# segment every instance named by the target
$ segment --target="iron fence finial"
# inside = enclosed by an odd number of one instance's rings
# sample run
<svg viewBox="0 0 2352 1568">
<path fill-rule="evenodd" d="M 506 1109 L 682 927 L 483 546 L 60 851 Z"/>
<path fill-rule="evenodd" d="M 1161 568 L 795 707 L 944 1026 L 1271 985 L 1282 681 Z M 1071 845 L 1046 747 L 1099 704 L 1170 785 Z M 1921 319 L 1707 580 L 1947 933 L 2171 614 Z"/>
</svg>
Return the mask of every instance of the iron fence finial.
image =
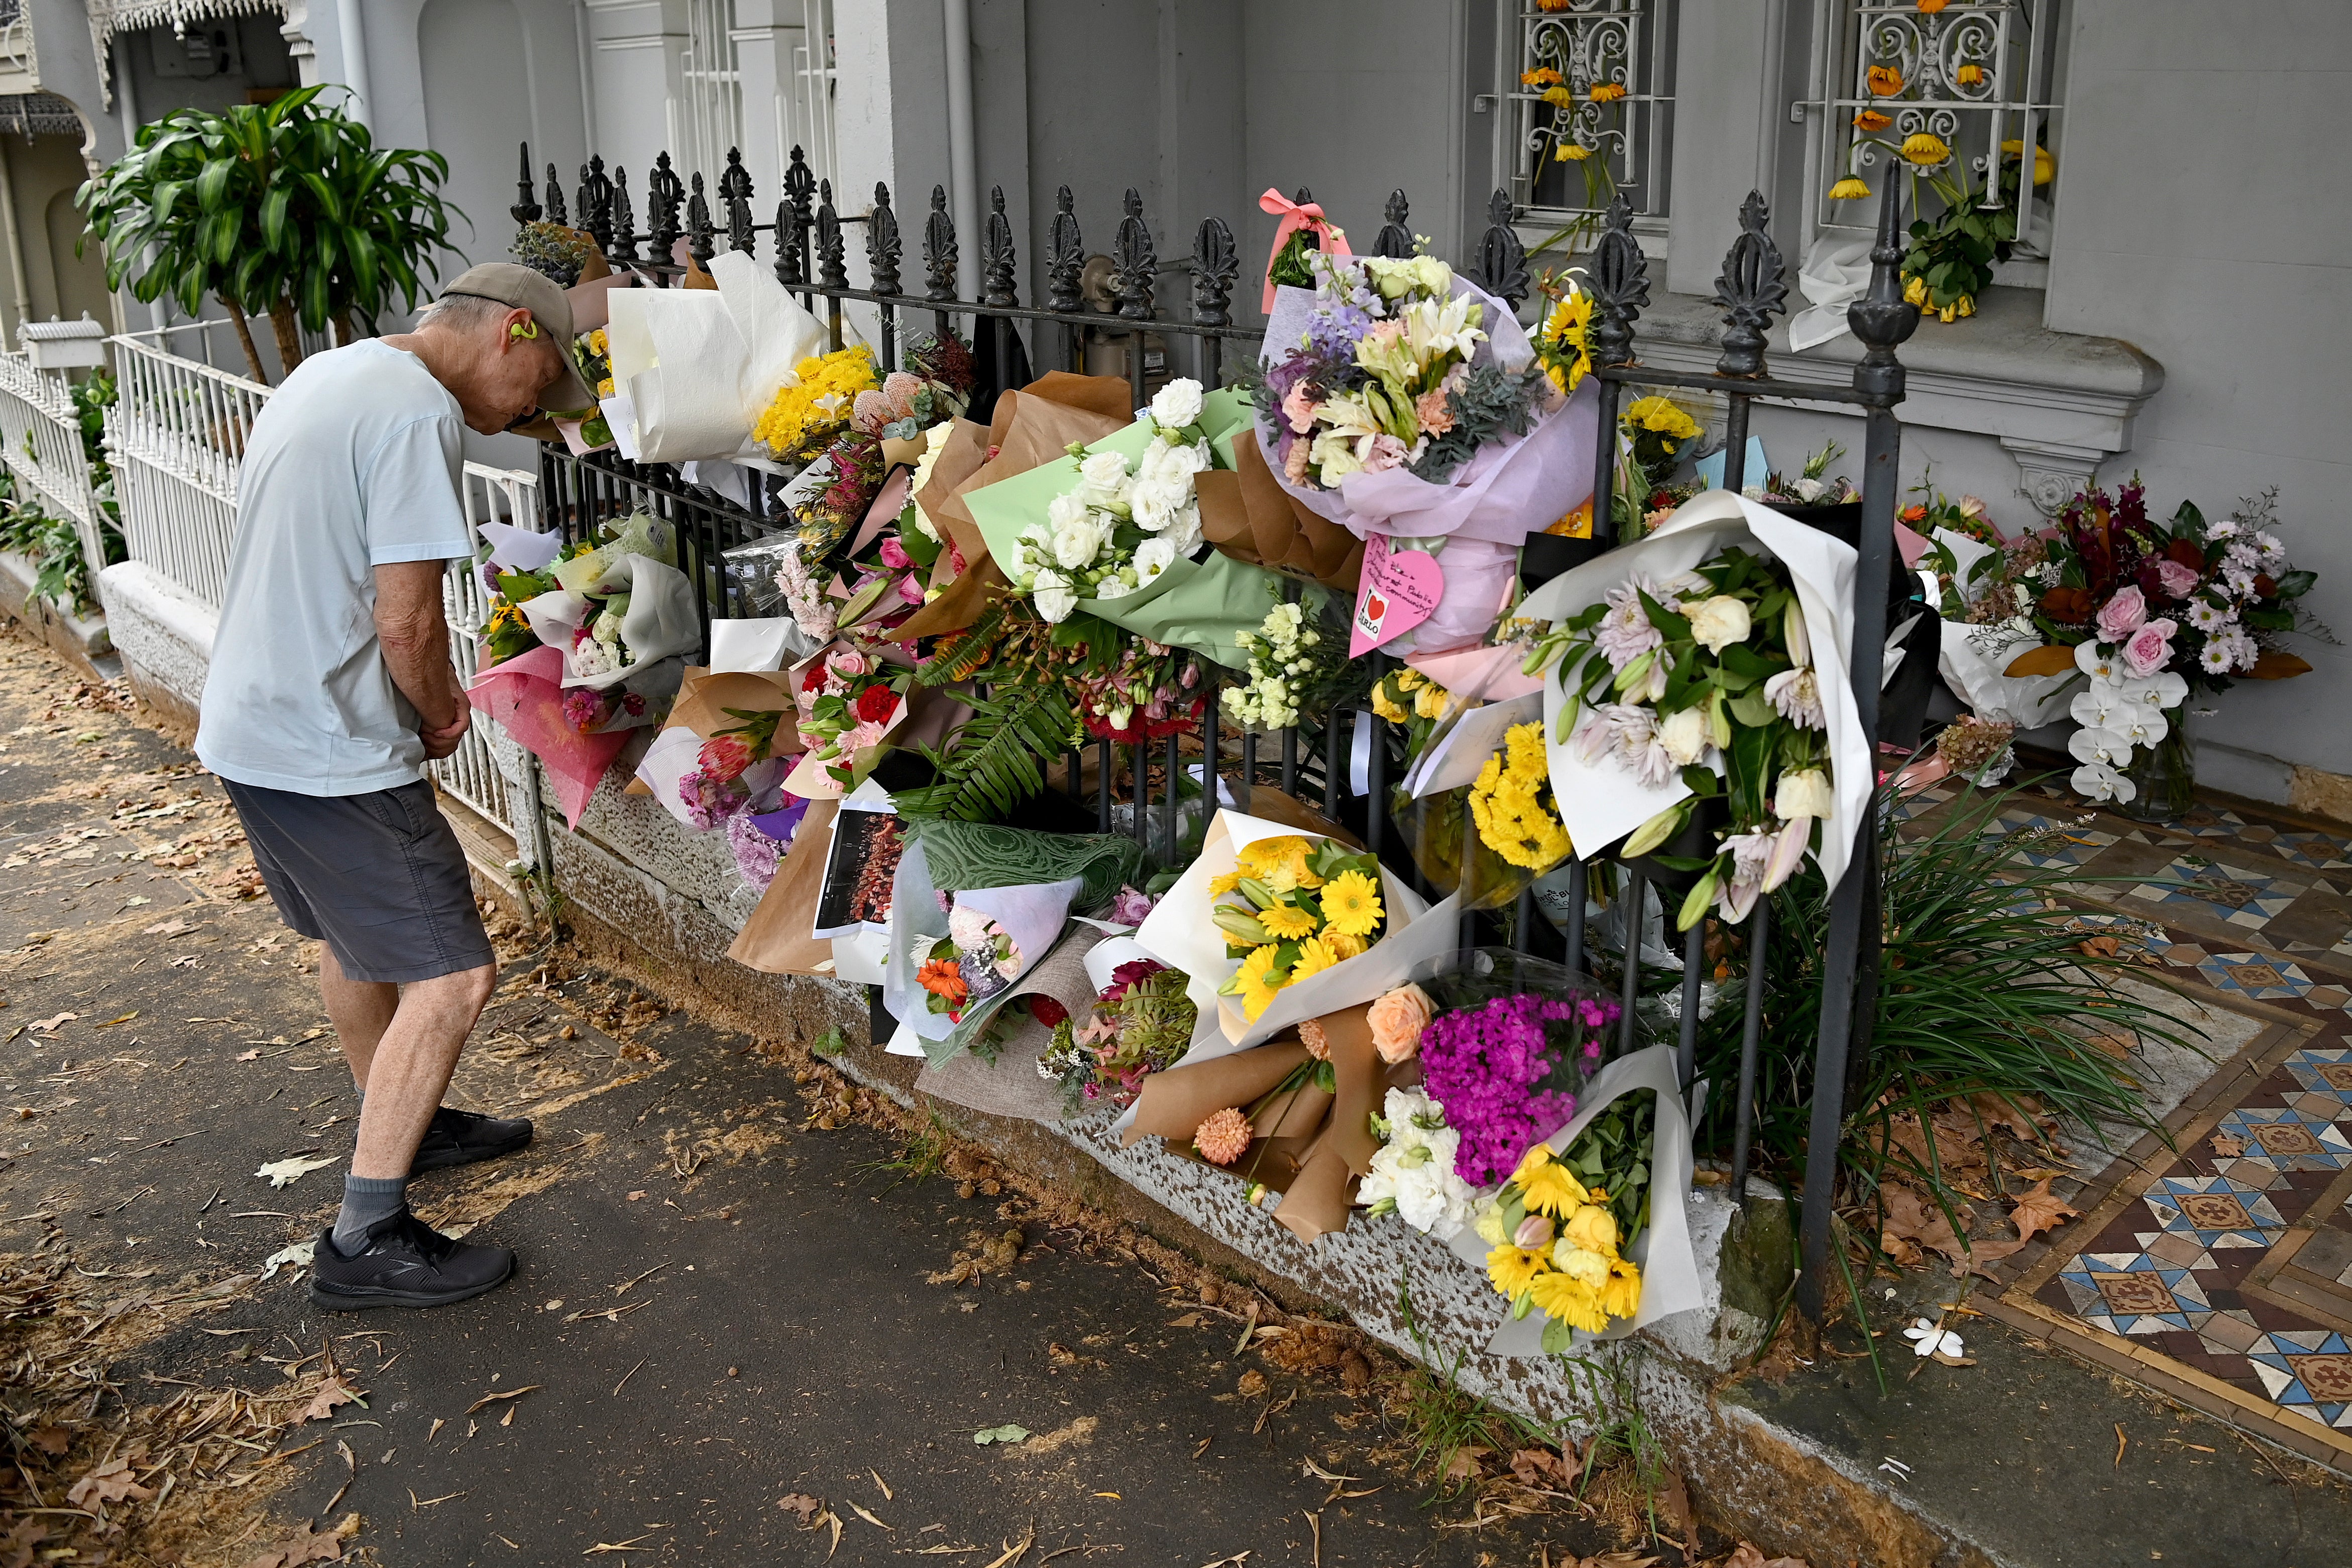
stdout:
<svg viewBox="0 0 2352 1568">
<path fill-rule="evenodd" d="M 1116 232 L 1112 252 L 1120 317 L 1130 320 L 1150 320 L 1153 306 L 1153 286 L 1157 259 L 1152 238 L 1142 216 L 1142 203 L 1139 189 L 1129 187 L 1124 195 L 1125 214 Z"/>
<path fill-rule="evenodd" d="M 1762 374 L 1771 318 L 1782 310 L 1788 292 L 1784 258 L 1769 233 L 1769 210 L 1760 192 L 1752 190 L 1740 209 L 1741 230 L 1726 256 L 1714 297 L 1726 310 L 1726 331 L 1717 364 L 1718 374 L 1745 377 Z"/>
<path fill-rule="evenodd" d="M 1409 205 L 1405 191 L 1400 186 L 1392 191 L 1384 207 L 1384 226 L 1379 233 L 1373 249 L 1374 255 L 1393 259 L 1409 258 L 1413 253 L 1413 238 L 1409 226 Z"/>
<path fill-rule="evenodd" d="M 1078 283 L 1085 259 L 1082 232 L 1074 214 L 1074 198 L 1069 185 L 1058 186 L 1056 212 L 1048 229 L 1048 309 L 1060 312 L 1076 312 L 1084 309 L 1084 298 Z"/>
<path fill-rule="evenodd" d="M 893 296 L 901 292 L 900 261 L 903 249 L 898 220 L 890 205 L 890 193 L 886 183 L 877 182 L 874 188 L 874 204 L 867 225 L 866 246 L 872 290 L 877 293 Z"/>
<path fill-rule="evenodd" d="M 1224 220 L 1213 215 L 1202 220 L 1196 232 L 1193 252 L 1195 264 L 1194 320 L 1200 325 L 1218 327 L 1229 326 L 1232 288 L 1238 271 L 1239 259 L 1234 236 Z"/>
<path fill-rule="evenodd" d="M 953 220 L 948 210 L 947 194 L 942 184 L 935 184 L 925 220 L 922 247 L 929 284 L 926 298 L 935 303 L 953 302 L 957 297 L 957 273 L 961 253 Z"/>
<path fill-rule="evenodd" d="M 1007 215 L 1003 188 L 999 184 L 991 189 L 991 209 L 986 219 L 982 242 L 983 302 L 992 307 L 1008 308 L 1018 306 L 1014 236 Z"/>
<path fill-rule="evenodd" d="M 537 201 L 532 174 L 530 148 L 527 141 L 520 143 L 520 156 L 517 202 L 509 207 L 510 215 L 520 226 L 538 221 L 541 214 L 541 208 Z"/>
</svg>

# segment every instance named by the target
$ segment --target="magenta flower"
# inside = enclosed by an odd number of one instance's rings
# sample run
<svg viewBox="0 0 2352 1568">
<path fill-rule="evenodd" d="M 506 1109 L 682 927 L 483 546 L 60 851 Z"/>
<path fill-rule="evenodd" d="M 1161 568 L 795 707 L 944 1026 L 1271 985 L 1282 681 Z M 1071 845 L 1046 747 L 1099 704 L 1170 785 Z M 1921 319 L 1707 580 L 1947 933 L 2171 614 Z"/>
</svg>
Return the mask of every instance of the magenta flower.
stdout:
<svg viewBox="0 0 2352 1568">
<path fill-rule="evenodd" d="M 896 536 L 886 536 L 879 543 L 878 550 L 880 557 L 884 563 L 891 568 L 904 570 L 915 564 Z"/>
<path fill-rule="evenodd" d="M 1526 1150 L 1571 1120 L 1577 1105 L 1573 1094 L 1544 1087 L 1572 1062 L 1581 1069 L 1598 1059 L 1599 1039 L 1579 1036 L 1605 1027 L 1619 1016 L 1615 1002 L 1584 996 L 1570 1000 L 1521 993 L 1441 1014 L 1423 1029 L 1421 1051 L 1427 1091 L 1444 1106 L 1447 1124 L 1461 1133 L 1455 1173 L 1465 1181 L 1482 1187 L 1496 1184 L 1510 1173 Z"/>
</svg>

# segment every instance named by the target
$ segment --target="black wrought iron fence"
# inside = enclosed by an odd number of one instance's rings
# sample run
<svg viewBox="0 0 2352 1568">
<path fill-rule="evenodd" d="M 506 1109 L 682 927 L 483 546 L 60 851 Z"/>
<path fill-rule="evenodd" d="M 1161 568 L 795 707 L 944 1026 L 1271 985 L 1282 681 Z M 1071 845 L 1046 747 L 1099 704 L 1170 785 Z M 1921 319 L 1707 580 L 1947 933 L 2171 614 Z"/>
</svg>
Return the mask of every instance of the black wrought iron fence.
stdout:
<svg viewBox="0 0 2352 1568">
<path fill-rule="evenodd" d="M 1180 268 L 1163 268 L 1137 191 L 1129 189 L 1102 267 L 1089 253 L 1069 187 L 1060 187 L 1048 229 L 1045 304 L 1021 303 L 1016 243 L 1001 187 L 993 190 L 981 240 L 981 299 L 959 298 L 960 237 L 938 186 L 919 228 L 923 293 L 906 289 L 903 228 L 885 184 L 866 212 L 846 215 L 794 147 L 772 223 L 756 222 L 752 182 L 734 150 L 713 189 L 699 170 L 682 179 L 664 152 L 646 181 L 647 228 L 639 232 L 625 172 L 592 157 L 573 191 L 578 220 L 614 265 L 668 287 L 688 270 L 676 252 L 707 263 L 723 236 L 729 249 L 755 255 L 767 235 L 776 277 L 845 343 L 846 304 L 873 308 L 880 364 L 894 364 L 904 314 L 929 313 L 937 331 L 960 330 L 992 359 L 1001 384 L 1018 363 L 1086 371 L 1093 346 L 1109 346 L 1139 408 L 1170 374 L 1191 374 L 1211 389 L 1224 382 L 1227 345 L 1255 345 L 1264 331 L 1234 321 L 1231 306 L 1242 259 L 1226 222 L 1204 217 Z M 1666 372 L 1639 363 L 1634 326 L 1649 301 L 1648 268 L 1621 196 L 1577 269 L 1594 307 L 1588 333 L 1604 431 L 1613 427 L 1623 385 L 1698 390 L 1727 400 L 1723 485 L 1741 489 L 1751 405 L 1759 396 L 1844 405 L 1861 410 L 1866 426 L 1851 668 L 1863 734 L 1875 738 L 1894 537 L 1904 371 L 1895 353 L 1918 320 L 1900 289 L 1899 181 L 1883 195 L 1870 289 L 1849 315 L 1865 352 L 1847 387 L 1783 382 L 1764 374 L 1767 332 L 1787 300 L 1786 263 L 1769 234 L 1766 203 L 1751 193 L 1716 289 L 1726 327 L 1714 372 Z M 1059 760 L 1062 792 L 1091 804 L 1097 830 L 1130 832 L 1169 861 L 1177 856 L 1189 810 L 1223 790 L 1246 809 L 1253 789 L 1276 786 L 1349 828 L 1425 895 L 1430 887 L 1400 842 L 1387 803 L 1391 738 L 1385 722 L 1361 708 L 1314 715 L 1272 735 L 1224 732 L 1216 665 L 1204 664 L 1201 732 L 1128 747 L 1099 739 Z M 785 524 L 772 486 L 745 507 L 686 480 L 677 468 L 542 446 L 545 521 L 572 539 L 632 510 L 647 510 L 675 527 L 707 638 L 709 618 L 749 613 L 725 572 L 721 552 Z M 1878 824 L 1865 813 L 1845 875 L 1832 894 L 1809 1147 L 1830 1152 L 1838 1146 L 1847 1089 L 1866 1061 L 1877 956 Z M 1570 860 L 1559 937 L 1548 941 L 1528 890 L 1509 910 L 1463 914 L 1463 946 L 1498 942 L 1589 970 L 1587 863 Z M 1747 925 L 1748 973 L 1734 1116 L 1734 1192 L 1746 1195 L 1771 900 L 1759 900 Z M 1535 288 L 1507 192 L 1496 191 L 1475 254 L 1457 270 L 1518 310 Z M 1836 1157 L 1809 1160 L 1801 1223 L 1801 1308 L 1819 1319 L 1830 1268 Z M 1649 870 L 1638 860 L 1616 864 L 1623 1050 L 1633 1040 Z M 1613 545 L 1614 443 L 1598 441 L 1591 540 L 1548 551 L 1549 576 Z M 1684 1084 L 1695 1073 L 1706 921 L 1685 933 L 1676 1029 Z M 571 221 L 555 166 L 535 190 L 526 143 L 511 214 L 519 223 Z M 1398 258 L 1413 253 L 1406 192 L 1392 192 L 1371 253 Z M 1162 302 L 1160 279 L 1175 269 L 1190 274 L 1190 299 L 1181 318 Z M 868 285 L 852 288 L 846 265 L 849 227 L 861 227 Z M 1366 729 L 1368 762 L 1359 793 L 1345 764 Z M 1370 660 L 1374 681 L 1393 665 L 1377 651 Z"/>
</svg>

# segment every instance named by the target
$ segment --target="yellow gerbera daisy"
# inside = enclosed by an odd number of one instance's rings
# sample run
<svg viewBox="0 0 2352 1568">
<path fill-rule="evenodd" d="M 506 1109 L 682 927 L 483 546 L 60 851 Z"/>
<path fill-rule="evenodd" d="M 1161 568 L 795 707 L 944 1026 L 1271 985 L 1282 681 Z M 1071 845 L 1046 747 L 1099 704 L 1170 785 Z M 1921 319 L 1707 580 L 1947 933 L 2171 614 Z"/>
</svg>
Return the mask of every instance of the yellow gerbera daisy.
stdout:
<svg viewBox="0 0 2352 1568">
<path fill-rule="evenodd" d="M 1601 82 L 1593 84 L 1589 92 L 1590 101 L 1600 104 L 1616 101 L 1627 96 L 1627 89 L 1622 84 L 1614 82 Z"/>
<path fill-rule="evenodd" d="M 1589 1194 L 1576 1175 L 1565 1165 L 1557 1161 L 1548 1145 L 1538 1143 L 1525 1155 L 1511 1180 L 1517 1184 L 1528 1210 L 1559 1216 L 1567 1215 L 1591 1201 Z"/>
<path fill-rule="evenodd" d="M 1628 1260 L 1613 1258 L 1610 1261 L 1610 1277 L 1600 1291 L 1600 1306 L 1612 1318 L 1632 1318 L 1638 1310 L 1642 1289 L 1642 1280 L 1638 1266 Z"/>
<path fill-rule="evenodd" d="M 1951 151 L 1948 143 L 1933 133 L 1925 131 L 1914 132 L 1906 138 L 1899 150 L 1906 160 L 1919 167 L 1930 167 L 1942 163 L 1950 158 Z"/>
<path fill-rule="evenodd" d="M 1564 142 L 1558 146 L 1555 154 L 1556 161 L 1584 161 L 1591 156 L 1591 149 L 1572 142 Z"/>
<path fill-rule="evenodd" d="M 1314 933 L 1318 924 L 1317 918 L 1307 910 L 1287 905 L 1277 904 L 1259 912 L 1258 922 L 1271 934 L 1281 939 L 1305 938 Z"/>
<path fill-rule="evenodd" d="M 1490 1280 L 1496 1289 L 1505 1297 L 1515 1300 L 1540 1275 L 1548 1271 L 1546 1251 L 1524 1249 L 1507 1242 L 1492 1249 L 1488 1255 L 1487 1265 Z"/>
<path fill-rule="evenodd" d="M 1589 1332 L 1599 1333 L 1607 1329 L 1607 1316 L 1601 1295 L 1589 1286 L 1562 1273 L 1548 1272 L 1538 1277 L 1530 1287 L 1535 1306 L 1548 1317 Z"/>
<path fill-rule="evenodd" d="M 1244 874 L 1238 870 L 1213 877 L 1209 885 L 1209 890 L 1213 897 L 1236 891 Z"/>
<path fill-rule="evenodd" d="M 1381 922 L 1383 913 L 1377 885 L 1361 872 L 1348 871 L 1334 879 L 1323 892 L 1322 900 L 1326 921 L 1330 929 L 1349 934 L 1369 937 Z"/>
<path fill-rule="evenodd" d="M 1228 983 L 1234 994 L 1238 995 L 1247 1018 L 1254 1021 L 1266 1010 L 1288 979 L 1287 973 L 1276 967 L 1278 947 L 1269 944 L 1253 950 L 1244 960 L 1233 981 Z"/>
<path fill-rule="evenodd" d="M 1309 845 L 1303 837 L 1290 835 L 1258 840 L 1244 847 L 1237 858 L 1239 869 L 1246 876 L 1264 882 L 1279 892 L 1319 887 L 1321 881 L 1307 867 Z"/>
<path fill-rule="evenodd" d="M 1290 972 L 1289 978 L 1293 984 L 1331 967 L 1341 961 L 1339 955 L 1325 940 L 1310 939 L 1301 944 L 1298 956 Z"/>
</svg>

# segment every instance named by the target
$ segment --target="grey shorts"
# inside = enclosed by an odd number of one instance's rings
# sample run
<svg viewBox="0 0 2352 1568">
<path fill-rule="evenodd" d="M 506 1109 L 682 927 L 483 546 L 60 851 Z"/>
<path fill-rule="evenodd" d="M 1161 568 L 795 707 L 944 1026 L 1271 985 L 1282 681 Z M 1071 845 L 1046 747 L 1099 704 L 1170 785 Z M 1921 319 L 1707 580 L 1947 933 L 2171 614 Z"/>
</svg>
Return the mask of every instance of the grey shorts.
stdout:
<svg viewBox="0 0 2352 1568">
<path fill-rule="evenodd" d="M 318 797 L 222 781 L 241 819 L 257 867 L 285 923 L 304 937 L 325 942 L 347 978 L 366 982 L 404 983 L 425 980 L 492 964 L 495 955 L 475 903 L 467 865 L 455 834 L 438 810 L 428 782 L 353 795 Z"/>
</svg>

